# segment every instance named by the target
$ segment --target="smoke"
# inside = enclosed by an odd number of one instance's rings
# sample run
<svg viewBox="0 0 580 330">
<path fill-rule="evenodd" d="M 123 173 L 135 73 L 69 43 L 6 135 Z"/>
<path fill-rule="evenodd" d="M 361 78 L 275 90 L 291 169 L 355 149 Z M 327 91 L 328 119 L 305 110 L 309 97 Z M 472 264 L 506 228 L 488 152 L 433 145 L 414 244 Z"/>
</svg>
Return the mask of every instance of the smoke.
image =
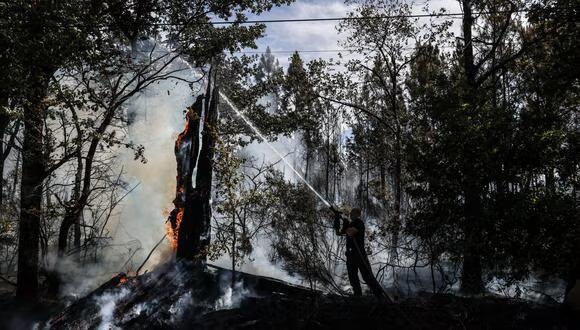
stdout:
<svg viewBox="0 0 580 330">
<path fill-rule="evenodd" d="M 243 272 L 255 275 L 264 276 L 279 279 L 289 283 L 296 284 L 302 283 L 302 279 L 299 277 L 291 275 L 283 269 L 283 265 L 271 262 L 268 253 L 270 249 L 270 242 L 265 238 L 257 240 L 249 257 L 248 260 L 238 267 L 237 270 Z M 213 264 L 220 267 L 227 268 L 231 268 L 231 258 L 226 254 L 222 254 Z"/>
<path fill-rule="evenodd" d="M 68 303 L 86 295 L 102 284 L 118 274 L 121 267 L 125 262 L 127 258 L 125 254 L 120 252 L 115 247 L 105 248 L 97 263 L 86 263 L 79 267 L 79 263 L 74 256 L 60 257 L 58 263 L 55 261 L 50 263 L 55 265 L 54 270 L 62 281 L 59 294 Z M 50 260 L 55 260 L 57 255 L 51 253 Z"/>
<path fill-rule="evenodd" d="M 256 296 L 253 291 L 245 286 L 243 280 L 236 281 L 232 288 L 232 272 L 222 273 L 219 279 L 219 284 L 222 294 L 216 301 L 214 305 L 214 309 L 217 310 L 229 309 L 238 308 L 243 299 L 247 297 Z"/>
<path fill-rule="evenodd" d="M 165 223 L 175 195 L 175 184 L 176 166 L 174 152 L 175 137 L 184 129 L 184 110 L 194 102 L 194 93 L 188 83 L 177 79 L 167 79 L 159 82 L 139 95 L 128 107 L 128 114 L 134 121 L 129 127 L 129 137 L 132 142 L 145 146 L 145 164 L 135 160 L 132 152 L 128 150 L 122 155 L 121 164 L 124 164 L 125 176 L 131 185 L 139 185 L 125 200 L 120 207 L 119 218 L 115 228 L 115 242 L 120 243 L 135 239 L 141 242 L 142 252 L 134 257 L 140 261 L 149 253 L 165 233 Z M 151 257 L 145 269 L 166 260 L 172 254 L 168 242 L 163 242 Z M 188 68 L 182 60 L 176 60 L 167 70 L 186 69 L 177 74 L 181 79 L 192 80 L 198 75 Z"/>
<path fill-rule="evenodd" d="M 104 330 L 117 329 L 113 322 L 114 318 L 114 313 L 117 302 L 123 299 L 128 295 L 130 291 L 125 288 L 123 288 L 117 292 L 110 292 L 106 293 L 101 296 L 97 297 L 97 304 L 100 309 L 99 313 L 101 318 L 101 322 L 98 327 L 99 330 Z"/>
<path fill-rule="evenodd" d="M 519 281 L 508 281 L 495 277 L 487 284 L 486 289 L 491 293 L 509 298 L 522 299 L 544 303 L 563 303 L 565 296 L 564 294 L 566 286 L 565 281 L 556 278 L 552 278 L 544 280 L 540 279 L 539 276 L 532 275 L 528 279 Z"/>
<path fill-rule="evenodd" d="M 63 281 L 63 285 L 60 289 L 60 295 L 75 298 L 83 296 L 119 272 L 134 273 L 149 253 L 165 234 L 165 222 L 174 197 L 176 167 L 173 149 L 176 137 L 184 128 L 184 110 L 193 103 L 194 93 L 188 83 L 177 79 L 167 79 L 159 82 L 146 89 L 132 99 L 126 106 L 127 117 L 131 120 L 126 133 L 128 142 L 144 146 L 146 162 L 136 161 L 134 151 L 130 149 L 120 149 L 120 154 L 112 165 L 114 173 L 122 173 L 128 189 L 133 188 L 116 208 L 106 226 L 104 236 L 111 236 L 110 240 L 102 241 L 102 248 L 89 252 L 95 254 L 94 259 L 95 263 L 90 263 L 90 258 L 80 268 L 74 256 L 62 258 L 57 265 L 53 254 L 48 260 Z M 155 251 L 143 269 L 144 271 L 170 258 L 173 253 L 166 240 Z M 185 80 L 194 80 L 195 73 L 178 60 L 172 63 L 166 70 L 183 70 L 174 75 Z M 152 41 L 144 41 L 141 46 L 144 50 L 153 47 Z"/>
<path fill-rule="evenodd" d="M 168 80 L 159 83 L 156 87 L 139 96 L 130 106 L 135 121 L 130 127 L 129 135 L 132 141 L 145 147 L 147 163 L 142 164 L 134 160 L 130 151 L 124 155 L 122 163 L 126 165 L 126 176 L 133 185 L 139 183 L 138 188 L 130 194 L 123 204 L 115 237 L 118 243 L 132 239 L 137 239 L 141 242 L 143 250 L 141 255 L 148 253 L 164 233 L 164 222 L 167 217 L 166 211 L 172 207 L 171 202 L 174 198 L 176 166 L 173 148 L 177 134 L 183 130 L 184 124 L 183 112 L 194 100 L 194 94 L 189 85 L 177 80 Z M 271 263 L 267 255 L 267 244 L 260 244 L 251 256 L 252 262 L 244 265 L 241 270 L 256 274 L 279 278 L 296 283 L 296 279 L 290 276 L 278 266 Z M 253 142 L 241 152 L 247 157 L 251 157 L 267 164 L 278 163 L 276 168 L 287 174 L 293 181 L 296 177 L 264 143 Z M 296 165 L 302 163 L 300 146 L 295 137 L 279 137 L 278 141 L 274 142 L 274 147 L 287 157 L 290 163 Z M 148 267 L 152 267 L 165 259 L 173 252 L 165 241 L 148 262 Z M 183 78 L 188 79 L 194 74 L 192 70 L 186 70 Z M 226 266 L 227 258 L 222 258 L 216 263 Z"/>
<path fill-rule="evenodd" d="M 174 324 L 179 322 L 184 316 L 190 306 L 194 303 L 191 291 L 188 291 L 179 297 L 179 299 L 168 309 L 171 315 L 170 322 Z"/>
<path fill-rule="evenodd" d="M 147 89 L 133 99 L 127 106 L 127 116 L 132 121 L 128 129 L 128 138 L 133 144 L 144 146 L 146 163 L 135 160 L 132 150 L 124 150 L 118 161 L 124 172 L 124 178 L 130 187 L 136 187 L 123 201 L 117 209 L 118 215 L 107 225 L 113 238 L 112 245 L 118 247 L 104 251 L 104 261 L 119 254 L 122 246 L 129 242 L 138 242 L 139 251 L 132 256 L 132 260 L 123 269 L 119 269 L 119 262 L 104 266 L 113 272 L 124 271 L 129 273 L 136 269 L 165 233 L 165 221 L 175 196 L 175 184 L 176 166 L 174 152 L 175 137 L 184 129 L 184 112 L 192 103 L 202 85 L 195 86 L 194 91 L 189 84 L 178 79 L 169 79 L 161 81 Z M 292 277 L 278 265 L 271 263 L 268 257 L 269 242 L 259 242 L 250 257 L 251 262 L 246 263 L 239 269 L 253 274 L 273 277 L 296 283 L 300 280 Z M 284 173 L 288 180 L 297 181 L 297 176 L 264 143 L 254 142 L 240 151 L 243 155 L 268 164 L 278 163 L 274 167 Z M 303 161 L 303 152 L 299 134 L 288 137 L 280 135 L 273 145 L 301 174 Z M 173 252 L 166 240 L 155 251 L 142 270 L 147 270 L 170 258 Z M 171 64 L 168 70 L 185 69 L 178 74 L 182 79 L 191 80 L 199 75 L 187 64 L 180 59 Z M 75 286 L 78 292 L 85 292 L 87 288 L 94 288 L 98 282 L 90 280 L 82 284 L 74 283 L 65 292 L 72 292 Z M 145 41 L 141 46 L 142 51 L 147 52 L 152 46 L 151 41 Z M 223 257 L 216 264 L 229 267 L 229 258 Z"/>
</svg>

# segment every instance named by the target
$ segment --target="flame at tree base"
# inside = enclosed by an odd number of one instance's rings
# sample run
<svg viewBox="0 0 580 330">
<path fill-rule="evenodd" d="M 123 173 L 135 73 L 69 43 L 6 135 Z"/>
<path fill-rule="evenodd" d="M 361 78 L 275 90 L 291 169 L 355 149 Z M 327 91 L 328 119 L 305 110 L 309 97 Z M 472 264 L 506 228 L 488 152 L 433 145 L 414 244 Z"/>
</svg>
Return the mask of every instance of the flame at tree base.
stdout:
<svg viewBox="0 0 580 330">
<path fill-rule="evenodd" d="M 184 208 L 176 208 L 177 211 L 175 215 L 175 220 L 171 222 L 172 215 L 170 215 L 170 220 L 166 222 L 165 228 L 167 236 L 170 242 L 171 248 L 172 246 L 173 251 L 177 251 L 178 242 L 178 238 L 179 228 L 183 218 Z"/>
</svg>

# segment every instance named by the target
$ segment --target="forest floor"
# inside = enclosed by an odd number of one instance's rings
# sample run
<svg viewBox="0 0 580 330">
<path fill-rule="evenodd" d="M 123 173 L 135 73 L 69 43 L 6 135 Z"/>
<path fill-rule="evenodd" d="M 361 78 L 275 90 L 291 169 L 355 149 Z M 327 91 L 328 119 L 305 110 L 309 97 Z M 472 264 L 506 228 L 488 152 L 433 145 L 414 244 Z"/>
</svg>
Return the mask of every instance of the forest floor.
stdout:
<svg viewBox="0 0 580 330">
<path fill-rule="evenodd" d="M 489 296 L 467 298 L 446 294 L 433 295 L 425 293 L 394 303 L 380 302 L 372 296 L 348 297 L 322 294 L 276 280 L 247 274 L 239 274 L 238 283 L 243 283 L 234 294 L 224 294 L 224 287 L 228 288 L 231 272 L 221 269 L 201 273 L 189 267 L 180 265 L 167 265 L 151 273 L 132 278 L 116 277 L 85 297 L 65 308 L 57 301 L 46 301 L 34 308 L 23 308 L 13 304 L 13 295 L 6 291 L 0 295 L 0 329 L 28 329 L 36 325 L 41 329 L 144 329 L 334 329 L 567 329 L 580 329 L 580 323 L 578 318 L 558 305 L 547 305 Z"/>
<path fill-rule="evenodd" d="M 359 298 L 351 297 L 323 296 L 317 299 L 298 301 L 290 297 L 274 296 L 266 298 L 248 298 L 237 308 L 212 312 L 204 315 L 192 324 L 192 329 L 405 329 L 580 329 L 579 324 L 556 306 L 539 306 L 523 302 L 496 298 L 462 298 L 451 295 L 435 295 L 408 299 L 395 304 L 378 303 L 373 297 L 368 296 Z"/>
</svg>

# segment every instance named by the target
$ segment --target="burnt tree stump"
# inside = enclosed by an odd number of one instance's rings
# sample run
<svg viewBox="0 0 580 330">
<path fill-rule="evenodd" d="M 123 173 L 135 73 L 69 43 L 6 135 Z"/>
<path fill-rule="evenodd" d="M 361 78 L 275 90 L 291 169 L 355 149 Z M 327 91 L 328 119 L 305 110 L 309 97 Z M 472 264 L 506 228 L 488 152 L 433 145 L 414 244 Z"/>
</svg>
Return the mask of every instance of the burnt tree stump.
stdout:
<svg viewBox="0 0 580 330">
<path fill-rule="evenodd" d="M 193 261 L 201 265 L 205 264 L 207 251 L 210 241 L 211 206 L 210 201 L 212 189 L 213 165 L 215 142 L 217 134 L 219 90 L 212 82 L 210 70 L 210 80 L 205 94 L 199 95 L 193 105 L 187 110 L 185 130 L 178 137 L 175 144 L 175 152 L 177 167 L 175 208 L 169 215 L 169 236 L 177 258 Z"/>
</svg>

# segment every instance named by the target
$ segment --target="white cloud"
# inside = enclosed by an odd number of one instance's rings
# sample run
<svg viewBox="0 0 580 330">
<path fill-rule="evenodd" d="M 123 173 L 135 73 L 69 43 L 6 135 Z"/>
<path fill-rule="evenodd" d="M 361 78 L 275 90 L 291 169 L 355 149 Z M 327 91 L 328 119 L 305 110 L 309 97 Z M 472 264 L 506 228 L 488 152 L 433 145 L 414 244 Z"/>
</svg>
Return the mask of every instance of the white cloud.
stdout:
<svg viewBox="0 0 580 330">
<path fill-rule="evenodd" d="M 336 30 L 336 21 L 322 21 L 320 22 L 301 22 L 271 23 L 267 24 L 266 35 L 257 41 L 258 49 L 264 51 L 268 45 L 273 51 L 316 50 L 330 50 L 340 48 L 337 42 L 341 39 Z M 345 5 L 343 1 L 334 0 L 328 1 L 300 1 L 300 0 L 289 6 L 275 8 L 270 12 L 259 17 L 261 19 L 283 19 L 306 18 L 335 17 L 342 17 L 346 15 L 349 10 L 349 6 Z M 300 55 L 307 61 L 319 57 L 326 58 L 337 58 L 337 53 L 304 53 Z M 281 54 L 275 54 L 279 59 L 282 66 L 287 66 L 291 53 L 285 53 Z"/>
<path fill-rule="evenodd" d="M 265 37 L 257 40 L 258 51 L 264 51 L 268 45 L 274 51 L 315 50 L 334 50 L 344 48 L 338 43 L 346 37 L 338 33 L 336 26 L 339 21 L 320 21 L 318 22 L 298 22 L 268 23 Z M 354 8 L 339 0 L 299 0 L 289 6 L 277 7 L 271 11 L 258 17 L 254 16 L 250 19 L 284 19 L 307 18 L 343 17 Z M 458 2 L 454 0 L 434 0 L 430 1 L 416 1 L 412 11 L 416 14 L 422 13 L 426 3 L 430 12 L 444 8 L 449 12 L 460 12 L 460 7 Z M 332 59 L 338 59 L 338 52 L 305 52 L 300 55 L 306 61 L 318 58 Z M 274 53 L 284 68 L 288 65 L 291 53 Z M 452 30 L 459 32 L 460 21 L 456 19 Z M 419 21 L 426 23 L 429 19 L 423 18 Z M 342 52 L 343 55 L 348 56 L 348 52 Z"/>
</svg>

